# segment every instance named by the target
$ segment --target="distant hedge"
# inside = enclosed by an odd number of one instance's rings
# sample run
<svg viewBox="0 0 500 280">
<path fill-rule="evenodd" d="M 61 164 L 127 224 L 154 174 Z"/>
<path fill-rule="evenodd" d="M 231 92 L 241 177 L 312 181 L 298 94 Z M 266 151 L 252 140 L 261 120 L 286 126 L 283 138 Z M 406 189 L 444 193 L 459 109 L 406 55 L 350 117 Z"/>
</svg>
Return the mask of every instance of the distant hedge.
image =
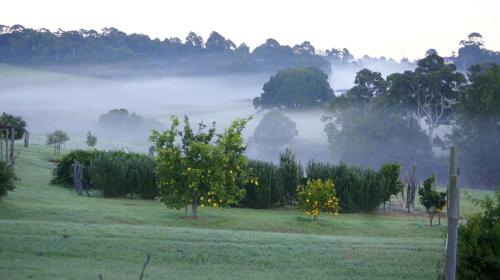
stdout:
<svg viewBox="0 0 500 280">
<path fill-rule="evenodd" d="M 143 198 L 152 199 L 159 194 L 159 190 L 155 181 L 155 163 L 153 159 L 145 155 L 135 153 L 113 152 L 99 152 L 95 158 L 91 160 L 88 168 L 92 186 L 96 189 L 101 190 L 106 197 L 116 197 L 128 195 L 132 198 L 135 193 Z"/>
<path fill-rule="evenodd" d="M 342 212 L 367 212 L 372 211 L 385 202 L 389 200 L 390 196 L 401 191 L 402 185 L 399 181 L 399 164 L 395 163 L 390 163 L 383 166 L 380 172 L 367 168 L 355 166 L 349 166 L 342 163 L 338 164 L 322 163 L 311 161 L 307 164 L 306 171 L 308 179 L 319 179 L 326 180 L 331 179 L 334 181 Z"/>
</svg>

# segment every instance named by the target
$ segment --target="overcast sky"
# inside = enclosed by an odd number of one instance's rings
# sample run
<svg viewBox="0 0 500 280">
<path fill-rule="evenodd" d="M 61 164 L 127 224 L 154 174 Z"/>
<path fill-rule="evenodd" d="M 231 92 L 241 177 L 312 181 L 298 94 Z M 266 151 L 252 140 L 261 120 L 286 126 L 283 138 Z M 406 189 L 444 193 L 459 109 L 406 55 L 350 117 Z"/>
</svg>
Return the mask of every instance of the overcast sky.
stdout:
<svg viewBox="0 0 500 280">
<path fill-rule="evenodd" d="M 457 51 L 459 41 L 463 39 L 471 32 L 478 32 L 483 35 L 487 48 L 500 51 L 500 0 L 345 0 L 339 1 L 329 0 L 280 0 L 212 0 L 208 1 L 194 0 L 164 1 L 142 0 L 138 1 L 118 0 L 16 0 L 4 1 L 0 6 L 0 24 L 9 25 L 18 24 L 33 28 L 47 28 L 54 31 L 60 28 L 64 30 L 91 29 L 99 30 L 105 27 L 115 27 L 127 33 L 144 33 L 154 38 L 177 37 L 184 39 L 190 30 L 202 35 L 205 41 L 213 29 L 237 44 L 244 42 L 253 48 L 264 42 L 268 38 L 275 38 L 282 44 L 292 45 L 307 40 L 311 42 L 317 49 L 339 48 L 346 47 L 357 57 L 364 55 L 393 57 L 399 59 L 404 55 L 412 59 L 423 56 L 427 49 L 435 47 L 441 55 L 450 55 L 453 50 Z"/>
</svg>

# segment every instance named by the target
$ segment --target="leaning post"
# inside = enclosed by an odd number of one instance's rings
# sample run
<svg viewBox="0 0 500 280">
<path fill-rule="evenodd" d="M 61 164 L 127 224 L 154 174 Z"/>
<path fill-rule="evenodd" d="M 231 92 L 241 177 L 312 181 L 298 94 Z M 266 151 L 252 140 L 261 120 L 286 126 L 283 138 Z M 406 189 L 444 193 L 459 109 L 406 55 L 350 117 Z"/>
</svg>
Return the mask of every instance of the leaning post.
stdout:
<svg viewBox="0 0 500 280">
<path fill-rule="evenodd" d="M 15 144 L 14 146 L 15 140 L 15 128 L 12 126 L 10 130 L 10 134 L 11 138 L 10 140 L 11 142 L 10 147 L 10 151 L 9 162 L 13 162 L 14 161 L 15 153 Z"/>
<path fill-rule="evenodd" d="M 456 266 L 457 244 L 457 237 L 459 213 L 459 193 L 457 167 L 457 148 L 452 145 L 450 152 L 450 179 L 448 189 L 448 227 L 446 247 L 446 264 L 445 275 L 447 280 L 455 280 L 456 274 Z"/>
</svg>

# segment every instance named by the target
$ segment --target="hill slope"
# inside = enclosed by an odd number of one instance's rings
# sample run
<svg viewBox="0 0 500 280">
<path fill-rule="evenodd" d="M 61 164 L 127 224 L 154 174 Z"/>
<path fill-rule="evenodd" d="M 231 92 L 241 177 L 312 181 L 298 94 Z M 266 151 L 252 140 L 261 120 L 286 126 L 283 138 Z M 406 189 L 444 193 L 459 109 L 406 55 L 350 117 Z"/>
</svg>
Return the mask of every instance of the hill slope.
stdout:
<svg viewBox="0 0 500 280">
<path fill-rule="evenodd" d="M 32 145 L 29 149 L 21 148 L 16 171 L 21 180 L 14 191 L 0 202 L 0 275 L 8 279 L 97 279 L 100 273 L 107 279 L 138 279 L 145 254 L 151 254 L 151 261 L 146 272 L 146 279 L 327 279 L 334 275 L 336 279 L 430 279 L 436 276 L 436 265 L 444 250 L 443 227 L 428 227 L 426 217 L 348 214 L 335 217 L 321 216 L 319 222 L 312 224 L 298 212 L 290 210 L 202 209 L 199 222 L 184 217 L 184 211 L 169 210 L 161 203 L 149 201 L 78 196 L 70 190 L 48 184 L 51 166 L 48 161 L 51 151 L 48 147 Z"/>
</svg>

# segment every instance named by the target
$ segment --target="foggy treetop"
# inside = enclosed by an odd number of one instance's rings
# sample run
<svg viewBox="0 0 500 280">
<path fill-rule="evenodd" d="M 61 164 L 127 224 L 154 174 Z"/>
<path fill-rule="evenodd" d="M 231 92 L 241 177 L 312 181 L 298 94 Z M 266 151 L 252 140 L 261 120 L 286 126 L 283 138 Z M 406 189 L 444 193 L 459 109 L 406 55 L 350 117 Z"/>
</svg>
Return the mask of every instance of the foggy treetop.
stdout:
<svg viewBox="0 0 500 280">
<path fill-rule="evenodd" d="M 151 39 L 148 35 L 138 34 L 129 34 L 112 27 L 103 29 L 99 32 L 94 30 L 62 31 L 53 32 L 44 28 L 36 30 L 17 25 L 11 26 L 0 25 L 0 62 L 11 64 L 50 67 L 55 68 L 65 66 L 110 65 L 136 72 L 142 75 L 148 70 L 148 75 L 197 75 L 248 72 L 273 72 L 290 67 L 317 67 L 329 74 L 331 65 L 357 63 L 352 54 L 345 48 L 341 49 L 333 48 L 324 52 L 317 51 L 308 40 L 294 46 L 283 45 L 271 38 L 253 50 L 243 43 L 238 46 L 231 40 L 214 31 L 210 35 L 206 41 L 194 32 L 189 32 L 184 41 L 179 38 Z M 471 65 L 495 62 L 500 64 L 500 53 L 485 49 L 481 34 L 471 33 L 468 38 L 460 42 L 461 47 L 457 56 L 453 55 L 445 59 L 456 64 L 459 69 L 464 71 Z M 104 76 L 95 70 L 86 72 L 99 76 Z M 382 57 L 374 60 L 386 61 L 391 59 Z M 363 59 L 375 59 L 365 55 Z M 407 63 L 407 59 L 400 61 Z"/>
</svg>

